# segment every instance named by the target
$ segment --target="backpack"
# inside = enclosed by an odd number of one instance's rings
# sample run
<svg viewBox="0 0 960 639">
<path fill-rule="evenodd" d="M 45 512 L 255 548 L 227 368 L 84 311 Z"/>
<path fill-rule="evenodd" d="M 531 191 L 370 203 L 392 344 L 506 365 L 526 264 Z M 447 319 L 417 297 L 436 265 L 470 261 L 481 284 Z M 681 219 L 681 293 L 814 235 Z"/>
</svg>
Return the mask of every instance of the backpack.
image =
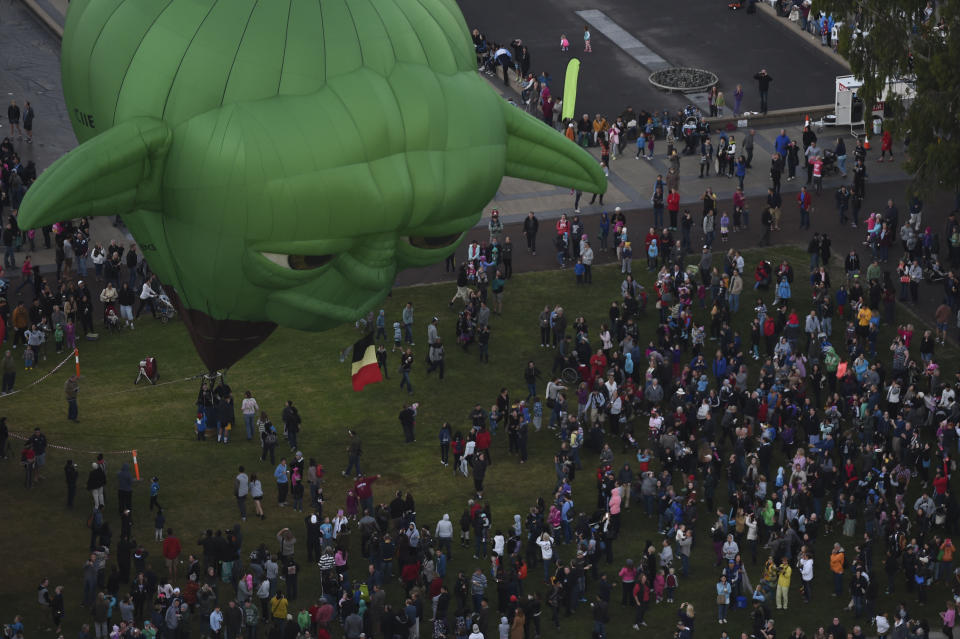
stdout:
<svg viewBox="0 0 960 639">
<path fill-rule="evenodd" d="M 265 438 L 265 442 L 272 445 L 277 443 L 277 436 L 276 432 L 271 431 L 266 434 Z"/>
</svg>

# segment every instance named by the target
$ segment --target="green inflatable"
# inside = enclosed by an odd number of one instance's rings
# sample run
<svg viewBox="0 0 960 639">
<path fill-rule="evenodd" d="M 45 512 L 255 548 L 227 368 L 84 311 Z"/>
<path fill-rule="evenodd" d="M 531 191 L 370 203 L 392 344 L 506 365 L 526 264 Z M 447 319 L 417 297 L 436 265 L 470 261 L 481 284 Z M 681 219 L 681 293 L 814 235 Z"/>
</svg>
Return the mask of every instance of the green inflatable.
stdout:
<svg viewBox="0 0 960 639">
<path fill-rule="evenodd" d="M 352 320 L 378 305 L 391 289 L 399 269 L 432 264 L 448 255 L 477 221 L 505 175 L 603 193 L 607 184 L 596 160 L 554 130 L 507 103 L 478 75 L 472 39 L 454 0 L 72 0 L 61 51 L 64 94 L 80 146 L 53 164 L 28 191 L 19 213 L 22 229 L 84 215 L 121 215 L 153 269 L 174 292 L 199 354 L 210 369 L 227 368 L 265 339 L 277 325 L 318 332 Z"/>
</svg>

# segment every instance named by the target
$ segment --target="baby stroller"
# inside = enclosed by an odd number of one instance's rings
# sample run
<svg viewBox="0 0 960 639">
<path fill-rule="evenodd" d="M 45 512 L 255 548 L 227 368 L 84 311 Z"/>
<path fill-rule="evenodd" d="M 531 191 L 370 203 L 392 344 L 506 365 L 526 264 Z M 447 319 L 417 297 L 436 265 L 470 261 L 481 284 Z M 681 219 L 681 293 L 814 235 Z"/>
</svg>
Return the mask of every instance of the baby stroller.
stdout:
<svg viewBox="0 0 960 639">
<path fill-rule="evenodd" d="M 163 291 L 162 287 L 159 288 L 158 295 L 155 302 L 157 313 L 161 323 L 165 324 L 176 315 L 176 310 L 168 295 Z"/>
<path fill-rule="evenodd" d="M 104 309 L 103 323 L 108 332 L 120 332 L 120 318 L 118 314 L 115 305 L 109 302 Z"/>
<path fill-rule="evenodd" d="M 837 158 L 835 153 L 829 150 L 825 150 L 823 153 L 821 170 L 823 176 L 834 175 L 839 174 L 839 168 L 836 161 Z"/>
</svg>

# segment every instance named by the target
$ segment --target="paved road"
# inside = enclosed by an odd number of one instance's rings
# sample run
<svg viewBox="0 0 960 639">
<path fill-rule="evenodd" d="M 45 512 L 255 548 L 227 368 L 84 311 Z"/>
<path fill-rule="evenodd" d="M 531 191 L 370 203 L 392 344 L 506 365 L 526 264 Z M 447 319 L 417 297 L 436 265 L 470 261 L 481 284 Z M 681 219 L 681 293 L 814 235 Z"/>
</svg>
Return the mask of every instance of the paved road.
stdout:
<svg viewBox="0 0 960 639">
<path fill-rule="evenodd" d="M 510 0 L 488 0 L 459 3 L 470 27 L 478 27 L 492 40 L 507 42 L 520 37 L 530 50 L 533 70 L 551 72 L 554 93 L 562 95 L 563 74 L 568 60 L 574 55 L 582 60 L 577 112 L 600 113 L 615 117 L 629 103 L 636 109 L 658 110 L 679 108 L 691 100 L 679 94 L 664 94 L 648 84 L 649 71 L 595 28 L 591 29 L 594 53 L 583 54 L 583 19 L 575 12 L 586 9 L 599 10 L 672 65 L 705 68 L 719 75 L 721 89 L 730 95 L 739 82 L 745 87 L 744 108 L 758 108 L 759 100 L 753 75 L 764 66 L 774 79 L 770 94 L 770 109 L 833 103 L 835 76 L 848 73 L 841 63 L 805 44 L 794 26 L 761 11 L 753 15 L 729 10 L 722 0 L 686 0 L 682 2 L 634 3 L 597 0 L 586 6 L 577 0 L 532 0 L 520 3 Z M 561 53 L 559 43 L 562 32 L 572 41 L 570 53 Z"/>
<path fill-rule="evenodd" d="M 25 101 L 31 101 L 36 114 L 33 144 L 15 138 L 14 143 L 23 163 L 35 161 L 39 173 L 77 144 L 64 102 L 60 77 L 60 41 L 46 28 L 19 2 L 0 2 L 0 40 L 3 44 L 4 55 L 0 57 L 0 94 L 6 104 L 13 98 L 22 106 Z M 124 231 L 113 228 L 107 218 L 96 218 L 91 222 L 92 237 L 106 246 L 113 239 L 129 241 Z M 33 252 L 33 263 L 42 267 L 45 272 L 54 268 L 54 251 L 41 249 Z M 0 123 L 0 137 L 8 137 L 10 133 L 5 116 Z M 18 265 L 22 260 L 24 255 L 17 255 Z"/>
</svg>

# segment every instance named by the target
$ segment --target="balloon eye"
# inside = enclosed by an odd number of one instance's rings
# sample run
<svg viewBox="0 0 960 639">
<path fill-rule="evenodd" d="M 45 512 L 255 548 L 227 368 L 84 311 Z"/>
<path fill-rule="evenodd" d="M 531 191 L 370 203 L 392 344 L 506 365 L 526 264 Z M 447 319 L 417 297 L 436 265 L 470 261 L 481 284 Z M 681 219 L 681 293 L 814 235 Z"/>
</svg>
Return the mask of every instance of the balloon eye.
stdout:
<svg viewBox="0 0 960 639">
<path fill-rule="evenodd" d="M 440 236 L 409 236 L 408 241 L 412 247 L 429 250 L 443 248 L 451 245 L 458 241 L 462 233 L 453 233 L 455 234 Z"/>
<path fill-rule="evenodd" d="M 297 271 L 312 270 L 319 268 L 327 264 L 336 256 L 332 255 L 290 255 L 284 254 L 263 252 L 262 255 L 267 259 L 277 265 L 286 268 Z"/>
<path fill-rule="evenodd" d="M 288 264 L 291 269 L 296 270 L 310 270 L 320 268 L 332 260 L 334 256 L 330 255 L 290 255 L 288 258 Z"/>
</svg>

